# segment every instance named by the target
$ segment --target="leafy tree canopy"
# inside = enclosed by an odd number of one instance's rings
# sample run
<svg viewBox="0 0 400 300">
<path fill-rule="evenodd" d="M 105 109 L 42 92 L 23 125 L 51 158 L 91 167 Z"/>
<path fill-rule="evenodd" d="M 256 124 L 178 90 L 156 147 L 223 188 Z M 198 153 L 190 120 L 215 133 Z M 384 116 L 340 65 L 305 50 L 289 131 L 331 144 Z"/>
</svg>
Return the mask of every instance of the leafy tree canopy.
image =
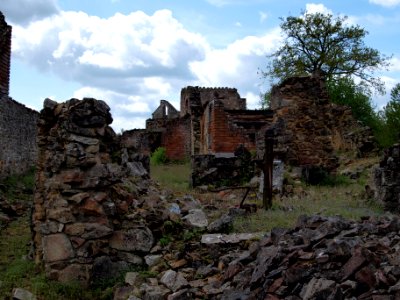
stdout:
<svg viewBox="0 0 400 300">
<path fill-rule="evenodd" d="M 386 123 L 386 130 L 389 136 L 389 141 L 388 145 L 391 145 L 400 141 L 400 82 L 391 90 L 391 99 L 383 109 L 382 113 L 384 120 Z"/>
<path fill-rule="evenodd" d="M 377 116 L 369 94 L 368 88 L 362 85 L 357 85 L 351 77 L 343 77 L 336 80 L 328 81 L 327 86 L 329 96 L 332 102 L 342 105 L 346 105 L 350 107 L 355 118 L 361 121 L 366 125 L 374 128 L 373 124 Z"/>
<path fill-rule="evenodd" d="M 338 77 L 355 76 L 380 92 L 384 91 L 383 84 L 378 78 L 374 78 L 374 71 L 389 66 L 389 57 L 383 55 L 377 50 L 366 46 L 363 40 L 369 32 L 357 25 L 348 25 L 346 17 L 334 17 L 330 14 L 314 13 L 307 13 L 300 17 L 289 16 L 286 19 L 282 18 L 281 28 L 286 38 L 284 44 L 274 53 L 268 56 L 271 59 L 263 76 L 282 80 L 291 76 L 318 74 L 326 77 L 328 81 Z"/>
</svg>

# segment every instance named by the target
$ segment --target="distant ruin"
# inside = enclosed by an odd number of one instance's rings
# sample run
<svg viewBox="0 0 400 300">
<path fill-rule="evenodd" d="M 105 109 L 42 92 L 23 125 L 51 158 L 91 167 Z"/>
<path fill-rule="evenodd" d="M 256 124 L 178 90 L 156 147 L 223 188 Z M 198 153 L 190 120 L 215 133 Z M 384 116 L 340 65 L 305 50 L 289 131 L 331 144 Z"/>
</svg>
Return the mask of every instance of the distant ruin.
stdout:
<svg viewBox="0 0 400 300">
<path fill-rule="evenodd" d="M 165 147 L 168 157 L 173 160 L 191 158 L 192 164 L 191 182 L 193 186 L 215 184 L 218 178 L 223 180 L 235 178 L 239 179 L 255 172 L 255 161 L 260 161 L 264 154 L 264 136 L 267 129 L 272 129 L 275 135 L 276 143 L 273 156 L 288 165 L 299 167 L 307 172 L 311 169 L 316 168 L 333 173 L 339 165 L 339 159 L 336 155 L 337 151 L 346 151 L 354 156 L 363 156 L 376 148 L 371 130 L 354 119 L 350 108 L 330 103 L 323 79 L 310 76 L 289 78 L 272 89 L 271 110 L 246 110 L 246 99 L 242 99 L 235 88 L 215 88 L 187 87 L 181 90 L 180 111 L 176 110 L 167 100 L 161 100 L 160 105 L 146 123 L 146 129 L 125 132 L 125 138 L 137 146 L 139 152 L 149 154 L 159 147 Z M 238 158 L 235 154 L 241 146 L 252 154 L 252 158 Z"/>
<path fill-rule="evenodd" d="M 190 86 L 182 89 L 180 103 L 180 112 L 166 100 L 161 100 L 160 105 L 146 122 L 146 129 L 129 131 L 131 140 L 139 146 L 138 140 L 142 141 L 138 150 L 144 153 L 150 153 L 159 147 L 165 147 L 168 157 L 173 160 L 180 160 L 187 159 L 195 155 L 233 156 L 234 151 L 239 145 L 243 145 L 250 150 L 256 150 L 256 135 L 258 131 L 272 120 L 272 111 L 266 110 L 246 110 L 246 99 L 240 97 L 236 89 L 232 88 L 207 88 Z"/>
<path fill-rule="evenodd" d="M 12 28 L 5 21 L 4 15 L 0 11 L 0 179 L 15 174 L 22 174 L 26 172 L 35 165 L 37 152 L 36 137 L 36 124 L 38 116 L 37 112 L 28 108 L 9 97 L 10 68 L 11 50 L 11 36 Z"/>
</svg>

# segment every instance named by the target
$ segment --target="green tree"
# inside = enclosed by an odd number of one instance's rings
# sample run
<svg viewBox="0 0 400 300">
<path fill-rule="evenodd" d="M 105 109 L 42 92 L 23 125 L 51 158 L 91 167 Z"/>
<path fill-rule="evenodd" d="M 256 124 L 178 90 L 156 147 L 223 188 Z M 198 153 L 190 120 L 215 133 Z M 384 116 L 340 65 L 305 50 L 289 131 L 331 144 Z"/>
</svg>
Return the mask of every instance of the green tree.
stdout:
<svg viewBox="0 0 400 300">
<path fill-rule="evenodd" d="M 260 93 L 259 98 L 260 96 L 260 99 L 259 104 L 262 110 L 270 109 L 271 101 L 271 90 L 268 91 L 264 93 Z"/>
<path fill-rule="evenodd" d="M 380 146 L 385 147 L 391 143 L 391 139 L 387 131 L 387 127 L 384 116 L 382 118 L 382 113 L 378 113 L 372 102 L 370 90 L 367 85 L 360 84 L 356 84 L 354 80 L 350 77 L 342 77 L 335 80 L 327 81 L 327 89 L 331 101 L 336 104 L 349 106 L 351 109 L 354 117 L 365 125 L 370 127 L 372 130 L 376 140 Z"/>
<path fill-rule="evenodd" d="M 328 81 L 327 84 L 328 93 L 331 101 L 337 104 L 349 106 L 351 108 L 353 115 L 356 119 L 373 128 L 378 119 L 378 115 L 375 111 L 372 102 L 368 88 L 361 84 L 357 85 L 351 77 L 342 77 L 335 80 Z"/>
<path fill-rule="evenodd" d="M 386 123 L 386 131 L 389 136 L 389 141 L 387 146 L 389 146 L 400 141 L 400 82 L 391 90 L 391 99 L 383 109 L 383 117 Z"/>
<path fill-rule="evenodd" d="M 285 43 L 274 53 L 268 56 L 271 59 L 263 76 L 281 80 L 291 76 L 318 74 L 325 76 L 328 81 L 340 77 L 355 76 L 380 92 L 383 92 L 383 84 L 379 79 L 374 77 L 374 71 L 389 66 L 389 58 L 383 55 L 377 50 L 366 46 L 363 40 L 369 32 L 357 25 L 351 25 L 346 24 L 347 17 L 334 17 L 330 14 L 314 13 L 307 13 L 303 16 L 297 17 L 290 16 L 285 19 L 283 18 L 280 26 L 285 37 Z"/>
</svg>

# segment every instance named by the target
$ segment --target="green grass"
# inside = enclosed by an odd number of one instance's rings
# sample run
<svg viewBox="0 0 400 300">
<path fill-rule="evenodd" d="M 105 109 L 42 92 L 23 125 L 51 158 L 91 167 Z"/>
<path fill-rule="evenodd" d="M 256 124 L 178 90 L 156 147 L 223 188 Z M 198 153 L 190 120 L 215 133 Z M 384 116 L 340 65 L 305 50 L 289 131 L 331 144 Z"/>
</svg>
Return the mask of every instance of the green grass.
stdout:
<svg viewBox="0 0 400 300">
<path fill-rule="evenodd" d="M 332 216 L 339 215 L 347 219 L 358 220 L 364 216 L 378 215 L 383 214 L 383 208 L 379 205 L 370 200 L 362 200 L 362 186 L 357 183 L 350 184 L 346 182 L 346 184 L 341 186 L 309 186 L 304 188 L 304 196 L 295 195 L 291 197 L 279 199 L 278 197 L 274 198 L 272 209 L 267 211 L 260 207 L 256 213 L 241 217 L 236 219 L 234 223 L 234 232 L 250 232 L 269 231 L 275 227 L 281 227 L 288 228 L 294 226 L 299 216 L 304 214 L 308 215 L 319 214 L 325 216 Z M 260 201 L 257 205 L 262 206 Z"/>
<path fill-rule="evenodd" d="M 189 192 L 189 180 L 191 172 L 189 163 L 183 163 L 181 164 L 170 164 L 156 165 L 152 164 L 150 173 L 153 180 L 154 180 L 160 184 L 162 188 L 167 188 L 172 190 L 177 193 L 185 193 Z"/>
<path fill-rule="evenodd" d="M 0 182 L 2 186 L 2 191 L 0 191 L 5 197 L 8 201 L 12 202 L 16 200 L 20 200 L 29 201 L 31 200 L 31 195 L 34 189 L 35 183 L 35 169 L 31 168 L 26 174 L 18 175 L 13 175 L 6 178 Z"/>
<path fill-rule="evenodd" d="M 357 181 L 353 181 L 346 177 L 341 175 L 332 177 L 328 177 L 324 185 L 316 186 L 302 186 L 304 193 L 290 197 L 275 197 L 271 211 L 265 211 L 262 207 L 262 199 L 258 199 L 252 200 L 246 199 L 245 203 L 254 203 L 259 207 L 256 213 L 252 213 L 245 216 L 237 218 L 234 223 L 234 232 L 248 232 L 269 231 L 275 227 L 283 227 L 288 228 L 294 226 L 299 216 L 306 214 L 308 215 L 317 214 L 328 216 L 340 215 L 346 219 L 359 220 L 362 216 L 383 214 L 383 208 L 379 205 L 370 200 L 364 200 L 362 196 L 365 185 L 370 174 L 367 170 Z M 153 179 L 160 183 L 161 187 L 170 189 L 176 193 L 190 193 L 203 202 L 203 204 L 211 204 L 222 208 L 213 212 L 217 217 L 226 212 L 227 207 L 237 205 L 239 201 L 229 203 L 219 200 L 216 193 L 198 194 L 193 190 L 189 189 L 190 164 L 168 164 L 164 165 L 151 166 L 151 175 Z M 209 215 L 210 220 L 215 219 L 215 216 Z M 365 160 L 357 163 L 365 165 Z"/>
</svg>

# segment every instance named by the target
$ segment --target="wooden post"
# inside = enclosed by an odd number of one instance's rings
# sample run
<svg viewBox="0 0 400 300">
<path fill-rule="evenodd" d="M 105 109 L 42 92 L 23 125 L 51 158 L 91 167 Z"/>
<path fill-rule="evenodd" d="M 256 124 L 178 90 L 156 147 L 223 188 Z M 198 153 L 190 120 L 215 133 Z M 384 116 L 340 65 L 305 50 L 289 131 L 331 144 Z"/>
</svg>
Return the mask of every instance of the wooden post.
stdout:
<svg viewBox="0 0 400 300">
<path fill-rule="evenodd" d="M 273 129 L 267 129 L 265 135 L 265 146 L 263 162 L 264 181 L 263 192 L 263 205 L 266 211 L 272 207 L 272 191 L 273 187 L 272 183 L 273 169 L 273 155 L 274 133 Z"/>
</svg>

